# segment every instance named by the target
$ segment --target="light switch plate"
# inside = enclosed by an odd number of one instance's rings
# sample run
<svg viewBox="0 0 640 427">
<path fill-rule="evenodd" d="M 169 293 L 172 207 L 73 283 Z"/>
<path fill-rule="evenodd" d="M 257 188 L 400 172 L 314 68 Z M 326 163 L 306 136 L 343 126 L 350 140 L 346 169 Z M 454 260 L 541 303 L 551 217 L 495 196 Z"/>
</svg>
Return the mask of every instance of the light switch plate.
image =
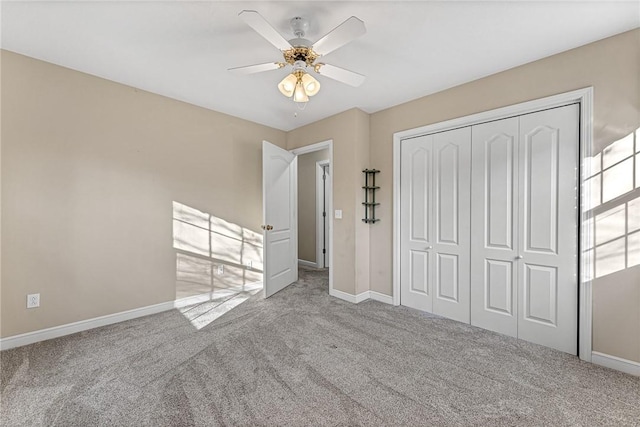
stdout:
<svg viewBox="0 0 640 427">
<path fill-rule="evenodd" d="M 342 210 L 335 210 L 335 218 L 338 219 L 342 219 Z"/>
</svg>

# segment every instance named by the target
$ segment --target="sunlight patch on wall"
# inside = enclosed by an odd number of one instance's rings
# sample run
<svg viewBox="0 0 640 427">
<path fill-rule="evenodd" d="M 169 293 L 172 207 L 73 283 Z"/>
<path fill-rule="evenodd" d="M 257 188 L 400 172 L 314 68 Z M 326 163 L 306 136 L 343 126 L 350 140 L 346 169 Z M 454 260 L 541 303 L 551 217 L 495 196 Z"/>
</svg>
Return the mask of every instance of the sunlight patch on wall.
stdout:
<svg viewBox="0 0 640 427">
<path fill-rule="evenodd" d="M 243 302 L 262 288 L 262 235 L 213 215 L 174 201 L 173 206 L 173 246 L 176 250 L 176 300 L 188 298 L 190 306 L 180 310 L 184 315 L 198 330 Z M 194 297 L 199 301 L 193 305 Z"/>
<path fill-rule="evenodd" d="M 173 202 L 173 230 L 174 248 L 206 257 L 239 265 L 245 265 L 251 260 L 253 270 L 262 270 L 262 234 L 256 232 L 177 202 Z"/>
</svg>

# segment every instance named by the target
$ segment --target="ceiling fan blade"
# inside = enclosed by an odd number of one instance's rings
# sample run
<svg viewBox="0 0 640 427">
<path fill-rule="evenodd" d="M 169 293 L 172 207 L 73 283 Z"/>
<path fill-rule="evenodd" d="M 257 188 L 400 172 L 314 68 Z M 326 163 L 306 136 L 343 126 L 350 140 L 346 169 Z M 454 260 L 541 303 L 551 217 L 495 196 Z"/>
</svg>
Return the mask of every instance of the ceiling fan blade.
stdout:
<svg viewBox="0 0 640 427">
<path fill-rule="evenodd" d="M 249 10 L 244 10 L 238 14 L 240 18 L 263 37 L 277 48 L 281 50 L 287 50 L 291 48 L 291 44 L 260 15 L 257 11 Z"/>
<path fill-rule="evenodd" d="M 365 76 L 342 68 L 327 64 L 317 64 L 315 70 L 319 74 L 352 86 L 356 87 L 361 85 L 364 81 L 366 77 Z"/>
<path fill-rule="evenodd" d="M 246 66 L 230 68 L 227 70 L 237 74 L 241 74 L 243 75 L 256 73 L 278 69 L 284 67 L 285 63 L 271 62 L 270 63 L 266 63 Z"/>
<path fill-rule="evenodd" d="M 366 33 L 366 29 L 363 21 L 354 16 L 352 16 L 313 44 L 313 50 L 320 55 L 325 55 L 341 47 L 349 42 Z"/>
</svg>

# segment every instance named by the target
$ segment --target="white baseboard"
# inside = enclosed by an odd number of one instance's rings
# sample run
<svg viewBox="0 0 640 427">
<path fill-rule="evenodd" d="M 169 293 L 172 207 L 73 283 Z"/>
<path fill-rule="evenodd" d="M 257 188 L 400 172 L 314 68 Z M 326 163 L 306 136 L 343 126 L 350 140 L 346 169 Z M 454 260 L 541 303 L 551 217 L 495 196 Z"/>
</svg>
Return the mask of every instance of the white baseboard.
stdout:
<svg viewBox="0 0 640 427">
<path fill-rule="evenodd" d="M 108 325 L 173 309 L 175 305 L 174 300 L 162 303 L 148 306 L 125 311 L 67 324 L 26 333 L 0 339 L 0 350 L 5 350 L 72 334 L 83 331 Z"/>
<path fill-rule="evenodd" d="M 134 309 L 67 324 L 22 334 L 0 339 L 0 350 L 5 350 L 72 334 L 79 332 L 145 316 L 200 303 L 211 300 L 212 296 L 211 293 L 205 293 L 149 306 Z M 243 289 L 247 292 L 254 291 L 262 287 L 262 281 L 245 284 Z M 228 292 L 230 296 L 237 292 Z"/>
<path fill-rule="evenodd" d="M 392 296 L 391 296 L 374 291 L 369 291 L 370 295 L 370 299 L 380 302 L 388 304 L 393 305 L 393 300 Z"/>
<path fill-rule="evenodd" d="M 593 351 L 592 354 L 592 363 L 612 369 L 627 373 L 636 376 L 640 376 L 640 363 L 610 355 Z"/>
<path fill-rule="evenodd" d="M 318 268 L 318 267 L 317 263 L 305 260 L 299 259 L 298 260 L 298 264 L 301 265 L 314 268 Z"/>
<path fill-rule="evenodd" d="M 357 303 L 356 299 L 356 295 L 351 294 L 341 291 L 334 289 L 330 289 L 329 294 L 334 297 L 353 303 Z"/>
<path fill-rule="evenodd" d="M 364 301 L 368 299 L 369 299 L 370 295 L 369 296 L 369 291 L 366 291 L 359 294 L 355 295 L 355 302 L 356 304 Z"/>
<path fill-rule="evenodd" d="M 351 294 L 341 291 L 334 289 L 330 289 L 330 295 L 352 303 L 356 304 L 369 299 L 389 304 L 392 304 L 392 297 L 387 295 L 382 294 L 374 291 L 366 291 L 356 295 Z"/>
</svg>

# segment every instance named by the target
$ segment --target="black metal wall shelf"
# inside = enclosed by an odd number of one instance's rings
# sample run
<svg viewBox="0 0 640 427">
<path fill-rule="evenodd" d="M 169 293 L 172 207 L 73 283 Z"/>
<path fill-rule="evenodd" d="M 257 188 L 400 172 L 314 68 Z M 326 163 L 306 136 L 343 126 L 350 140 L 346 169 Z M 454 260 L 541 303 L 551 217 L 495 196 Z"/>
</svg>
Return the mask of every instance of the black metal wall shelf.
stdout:
<svg viewBox="0 0 640 427">
<path fill-rule="evenodd" d="M 375 217 L 375 207 L 381 204 L 375 201 L 375 193 L 380 187 L 375 185 L 375 175 L 381 171 L 374 169 L 366 169 L 362 171 L 365 177 L 365 185 L 362 187 L 364 191 L 364 197 L 365 201 L 361 204 L 364 206 L 364 215 L 363 222 L 372 224 L 378 221 Z"/>
</svg>

